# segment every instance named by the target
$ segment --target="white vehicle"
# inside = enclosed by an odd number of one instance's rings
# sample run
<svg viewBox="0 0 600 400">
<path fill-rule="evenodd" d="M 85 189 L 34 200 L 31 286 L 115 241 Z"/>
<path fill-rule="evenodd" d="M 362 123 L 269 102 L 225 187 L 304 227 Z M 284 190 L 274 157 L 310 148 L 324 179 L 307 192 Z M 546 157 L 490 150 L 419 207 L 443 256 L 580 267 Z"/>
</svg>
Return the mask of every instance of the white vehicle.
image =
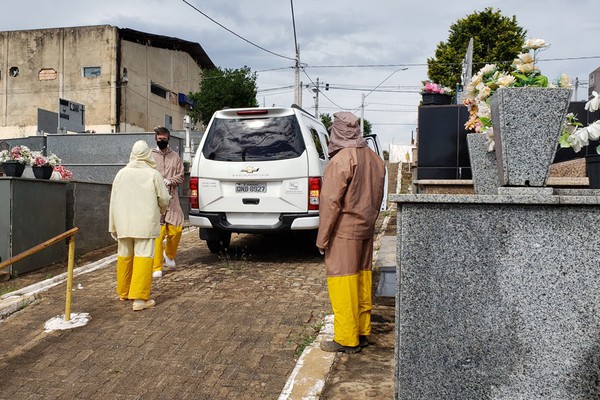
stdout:
<svg viewBox="0 0 600 400">
<path fill-rule="evenodd" d="M 289 108 L 260 108 L 224 109 L 214 114 L 200 143 L 192 167 L 190 177 L 190 203 L 189 222 L 200 228 L 200 238 L 206 240 L 209 250 L 216 253 L 229 246 L 231 232 L 246 233 L 268 233 L 299 230 L 317 230 L 319 223 L 319 198 L 323 173 L 329 159 L 327 154 L 328 136 L 326 129 L 320 121 L 299 107 L 293 106 Z"/>
</svg>

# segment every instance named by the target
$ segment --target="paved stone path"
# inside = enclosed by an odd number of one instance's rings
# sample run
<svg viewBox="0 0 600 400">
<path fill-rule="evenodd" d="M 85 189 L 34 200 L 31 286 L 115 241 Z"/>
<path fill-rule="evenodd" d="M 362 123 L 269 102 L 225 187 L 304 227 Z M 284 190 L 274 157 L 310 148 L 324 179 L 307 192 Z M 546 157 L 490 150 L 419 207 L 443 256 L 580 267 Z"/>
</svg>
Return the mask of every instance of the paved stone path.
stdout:
<svg viewBox="0 0 600 400">
<path fill-rule="evenodd" d="M 42 293 L 39 300 L 0 322 L 0 399 L 65 398 L 162 399 L 276 399 L 294 366 L 298 343 L 318 328 L 323 316 L 330 313 L 323 260 L 304 242 L 299 244 L 294 237 L 251 238 L 243 235 L 233 237 L 230 257 L 211 255 L 194 231 L 183 236 L 176 268 L 169 270 L 153 287 L 153 296 L 157 302 L 156 308 L 133 313 L 130 302 L 120 302 L 115 293 L 114 266 L 77 277 L 73 286 L 83 286 L 73 292 L 72 313 L 87 312 L 93 319 L 85 326 L 68 331 L 44 332 L 44 322 L 64 312 L 65 284 Z"/>
</svg>

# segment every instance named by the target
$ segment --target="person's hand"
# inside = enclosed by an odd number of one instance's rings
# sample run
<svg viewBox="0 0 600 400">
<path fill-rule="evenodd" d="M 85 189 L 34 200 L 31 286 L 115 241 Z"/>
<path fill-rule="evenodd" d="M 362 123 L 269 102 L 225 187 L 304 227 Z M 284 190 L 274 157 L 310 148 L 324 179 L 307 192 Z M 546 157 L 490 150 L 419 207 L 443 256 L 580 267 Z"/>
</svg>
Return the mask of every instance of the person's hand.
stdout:
<svg viewBox="0 0 600 400">
<path fill-rule="evenodd" d="M 110 232 L 112 238 L 116 241 L 118 241 L 118 237 L 117 236 L 114 232 Z"/>
<path fill-rule="evenodd" d="M 172 185 L 172 181 L 170 179 L 166 179 L 165 177 L 164 182 L 165 186 L 170 187 Z"/>
</svg>

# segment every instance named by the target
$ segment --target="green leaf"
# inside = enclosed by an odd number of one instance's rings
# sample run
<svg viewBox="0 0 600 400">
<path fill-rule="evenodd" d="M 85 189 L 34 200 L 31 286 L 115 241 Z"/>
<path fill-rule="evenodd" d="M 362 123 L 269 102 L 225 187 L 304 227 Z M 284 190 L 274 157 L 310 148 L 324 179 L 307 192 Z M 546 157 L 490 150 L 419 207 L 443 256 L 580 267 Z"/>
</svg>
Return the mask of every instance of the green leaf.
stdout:
<svg viewBox="0 0 600 400">
<path fill-rule="evenodd" d="M 560 137 L 559 143 L 561 148 L 567 148 L 571 147 L 571 146 L 567 140 L 567 139 L 569 135 L 566 133 Z"/>
</svg>

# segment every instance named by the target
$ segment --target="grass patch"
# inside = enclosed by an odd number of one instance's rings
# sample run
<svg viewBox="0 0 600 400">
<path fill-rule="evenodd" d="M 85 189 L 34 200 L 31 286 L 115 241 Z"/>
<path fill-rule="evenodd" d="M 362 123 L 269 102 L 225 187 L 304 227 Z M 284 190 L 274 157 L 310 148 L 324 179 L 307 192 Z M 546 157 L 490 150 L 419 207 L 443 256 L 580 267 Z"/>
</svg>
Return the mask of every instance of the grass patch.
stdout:
<svg viewBox="0 0 600 400">
<path fill-rule="evenodd" d="M 306 347 L 312 344 L 318 335 L 321 329 L 324 325 L 323 321 L 311 325 L 304 333 L 299 335 L 294 339 L 289 341 L 296 344 L 296 348 L 294 354 L 295 357 L 297 358 L 302 354 Z"/>
<path fill-rule="evenodd" d="M 1 296 L 8 293 L 12 292 L 18 289 L 18 287 L 14 285 L 10 285 L 6 287 L 0 289 L 0 296 Z"/>
</svg>

